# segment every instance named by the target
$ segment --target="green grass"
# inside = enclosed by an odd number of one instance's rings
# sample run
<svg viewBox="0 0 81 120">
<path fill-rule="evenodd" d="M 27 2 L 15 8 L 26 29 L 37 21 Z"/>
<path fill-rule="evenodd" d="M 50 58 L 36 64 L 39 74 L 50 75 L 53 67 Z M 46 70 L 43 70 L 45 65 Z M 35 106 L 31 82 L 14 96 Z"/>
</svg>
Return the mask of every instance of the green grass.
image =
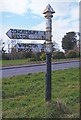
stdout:
<svg viewBox="0 0 81 120">
<path fill-rule="evenodd" d="M 16 60 L 0 60 L 0 67 L 1 65 L 4 66 L 8 66 L 21 65 L 26 64 L 39 63 L 46 62 L 44 61 L 30 61 L 30 59 L 18 59 Z M 75 59 L 75 60 L 79 58 L 67 58 L 69 59 L 56 59 L 51 61 L 56 62 L 69 60 L 74 60 Z"/>
<path fill-rule="evenodd" d="M 0 120 L 2 117 L 2 79 L 0 79 Z"/>
<path fill-rule="evenodd" d="M 2 60 L 2 66 L 7 66 L 18 65 L 27 64 L 28 62 L 28 60 L 26 59 L 18 59 L 16 60 Z"/>
<path fill-rule="evenodd" d="M 79 111 L 80 107 L 79 100 L 79 70 L 78 68 L 74 68 L 72 69 L 63 70 L 53 71 L 52 74 L 52 98 L 51 103 L 46 103 L 45 100 L 45 73 L 37 73 L 33 74 L 31 73 L 27 75 L 17 76 L 12 77 L 8 78 L 4 78 L 2 81 L 3 102 L 2 106 L 3 110 L 3 118 L 51 118 L 58 117 L 75 118 L 79 117 Z"/>
<path fill-rule="evenodd" d="M 2 63 L 1 60 L 0 61 L 0 66 L 2 64 L 2 66 L 8 66 L 21 65 L 28 64 L 37 63 L 41 63 L 45 61 L 31 61 L 31 59 L 19 59 L 15 60 L 2 60 Z"/>
</svg>

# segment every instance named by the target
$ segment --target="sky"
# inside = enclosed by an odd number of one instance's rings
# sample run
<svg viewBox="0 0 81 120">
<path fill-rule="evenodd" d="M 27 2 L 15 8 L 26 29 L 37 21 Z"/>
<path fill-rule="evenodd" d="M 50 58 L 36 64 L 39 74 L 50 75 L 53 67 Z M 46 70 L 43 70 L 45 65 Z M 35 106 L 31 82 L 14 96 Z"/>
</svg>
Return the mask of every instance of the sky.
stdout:
<svg viewBox="0 0 81 120">
<path fill-rule="evenodd" d="M 1 0 L 0 3 L 0 37 L 4 42 L 5 40 L 6 44 L 10 43 L 11 41 L 11 40 L 6 34 L 6 33 L 10 28 L 17 29 L 34 30 L 39 30 L 45 31 L 46 29 L 46 20 L 44 16 L 43 11 L 49 3 L 55 12 L 53 15 L 52 22 L 52 32 L 53 38 L 52 36 L 52 41 L 55 41 L 58 45 L 61 51 L 62 49 L 62 45 L 61 43 L 62 39 L 67 32 L 73 31 L 78 32 L 79 30 L 79 4 L 80 0 Z M 31 40 L 23 40 L 23 42 L 31 42 L 29 41 Z M 45 42 L 41 40 L 40 43 L 41 43 Z M 35 42 L 33 41 L 35 40 L 31 41 L 32 42 Z M 38 41 L 34 41 L 36 42 L 38 42 Z M 14 39 L 13 41 L 15 41 Z"/>
</svg>

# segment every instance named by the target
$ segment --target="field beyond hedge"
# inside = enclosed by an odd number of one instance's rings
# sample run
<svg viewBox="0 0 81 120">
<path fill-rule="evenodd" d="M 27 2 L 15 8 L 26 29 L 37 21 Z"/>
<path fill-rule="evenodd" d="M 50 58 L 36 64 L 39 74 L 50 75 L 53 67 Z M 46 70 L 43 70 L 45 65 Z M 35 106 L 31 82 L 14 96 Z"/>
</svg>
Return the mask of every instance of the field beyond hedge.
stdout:
<svg viewBox="0 0 81 120">
<path fill-rule="evenodd" d="M 9 78 L 3 78 L 2 81 L 3 105 L 2 103 L 3 113 L 3 118 L 58 118 L 62 117 L 65 118 L 75 118 L 79 117 L 79 108 L 80 110 L 79 95 L 80 84 L 79 77 L 79 69 L 77 68 L 74 68 L 70 69 L 54 71 L 52 73 L 52 98 L 51 103 L 46 103 L 45 100 L 45 73 L 37 73 L 33 74 L 31 73 L 27 75 L 18 76 L 14 76 Z"/>
</svg>

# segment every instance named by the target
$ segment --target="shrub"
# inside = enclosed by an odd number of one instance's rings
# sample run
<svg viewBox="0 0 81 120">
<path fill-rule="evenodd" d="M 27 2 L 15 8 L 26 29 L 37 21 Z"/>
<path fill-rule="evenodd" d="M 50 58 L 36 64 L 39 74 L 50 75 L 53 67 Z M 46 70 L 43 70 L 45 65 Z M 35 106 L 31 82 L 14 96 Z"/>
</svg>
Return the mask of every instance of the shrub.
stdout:
<svg viewBox="0 0 81 120">
<path fill-rule="evenodd" d="M 11 58 L 11 56 L 7 53 L 2 53 L 2 59 L 5 60 L 10 60 Z"/>
<path fill-rule="evenodd" d="M 28 62 L 36 61 L 36 58 L 30 58 L 29 57 Z"/>
<path fill-rule="evenodd" d="M 65 54 L 62 52 L 53 52 L 53 56 L 52 54 L 53 59 L 61 59 L 65 58 Z"/>
<path fill-rule="evenodd" d="M 2 60 L 2 54 L 0 52 L 0 60 Z"/>
<path fill-rule="evenodd" d="M 74 50 L 70 50 L 65 54 L 66 58 L 75 58 L 79 57 L 79 52 L 78 52 Z"/>
<path fill-rule="evenodd" d="M 46 60 L 46 56 L 44 52 L 42 52 L 40 58 L 42 60 Z"/>
</svg>

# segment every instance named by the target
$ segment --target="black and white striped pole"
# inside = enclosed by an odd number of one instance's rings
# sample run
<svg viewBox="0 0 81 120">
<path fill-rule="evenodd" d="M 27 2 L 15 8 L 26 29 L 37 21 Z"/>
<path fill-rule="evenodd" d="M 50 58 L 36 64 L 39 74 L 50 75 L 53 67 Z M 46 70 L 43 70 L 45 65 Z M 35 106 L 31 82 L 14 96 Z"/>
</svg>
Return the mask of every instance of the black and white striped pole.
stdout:
<svg viewBox="0 0 81 120">
<path fill-rule="evenodd" d="M 46 63 L 47 67 L 46 70 L 46 90 L 45 101 L 47 102 L 51 101 L 51 62 L 52 48 L 52 19 L 53 15 L 51 14 L 55 13 L 55 12 L 52 7 L 48 4 L 46 8 L 43 13 L 44 15 L 45 13 L 46 23 L 46 44 L 45 48 L 46 56 Z"/>
</svg>

